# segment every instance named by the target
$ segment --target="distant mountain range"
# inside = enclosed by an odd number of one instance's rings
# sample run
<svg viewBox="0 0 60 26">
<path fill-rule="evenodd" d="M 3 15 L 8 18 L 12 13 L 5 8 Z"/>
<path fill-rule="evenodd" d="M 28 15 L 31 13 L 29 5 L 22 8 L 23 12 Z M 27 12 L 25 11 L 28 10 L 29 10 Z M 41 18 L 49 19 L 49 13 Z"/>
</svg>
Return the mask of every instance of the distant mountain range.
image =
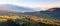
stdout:
<svg viewBox="0 0 60 26">
<path fill-rule="evenodd" d="M 59 19 L 60 21 L 60 8 L 51 8 L 45 11 L 41 11 L 33 12 L 26 12 L 26 14 L 39 17 L 46 18 L 50 18 Z"/>
<path fill-rule="evenodd" d="M 6 4 L 2 4 L 4 5 L 0 5 L 0 15 L 28 15 L 40 17 L 45 18 L 52 18 L 59 19 L 60 21 L 60 8 L 51 8 L 45 11 L 37 11 L 35 12 L 34 10 L 24 7 L 12 5 Z M 32 11 L 33 11 L 33 12 L 32 13 Z M 23 12 L 25 13 L 22 13 Z"/>
</svg>

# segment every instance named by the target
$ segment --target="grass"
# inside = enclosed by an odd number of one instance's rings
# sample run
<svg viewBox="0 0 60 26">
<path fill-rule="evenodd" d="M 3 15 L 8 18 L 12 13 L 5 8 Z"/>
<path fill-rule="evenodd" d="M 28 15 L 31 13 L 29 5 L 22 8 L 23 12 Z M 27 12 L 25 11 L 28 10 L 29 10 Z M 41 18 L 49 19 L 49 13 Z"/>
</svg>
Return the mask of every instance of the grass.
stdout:
<svg viewBox="0 0 60 26">
<path fill-rule="evenodd" d="M 0 16 L 0 23 L 9 22 L 12 20 L 14 23 L 15 21 L 15 24 L 23 25 L 24 24 L 28 26 L 31 25 L 31 26 L 35 25 L 36 26 L 37 25 L 38 26 L 37 24 L 39 24 L 39 26 L 41 25 L 43 24 L 44 25 L 48 25 L 46 26 L 51 25 L 55 25 L 60 26 L 60 21 L 58 20 L 46 18 L 39 18 L 31 16 L 30 17 L 22 16 Z M 12 24 L 11 23 L 11 25 L 12 25 Z"/>
</svg>

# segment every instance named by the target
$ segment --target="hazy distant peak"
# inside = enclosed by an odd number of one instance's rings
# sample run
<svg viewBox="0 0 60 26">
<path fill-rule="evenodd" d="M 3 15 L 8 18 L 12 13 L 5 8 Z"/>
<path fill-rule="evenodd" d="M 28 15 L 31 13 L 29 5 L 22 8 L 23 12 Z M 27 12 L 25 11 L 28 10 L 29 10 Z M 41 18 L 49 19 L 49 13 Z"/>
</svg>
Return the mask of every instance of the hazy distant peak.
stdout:
<svg viewBox="0 0 60 26">
<path fill-rule="evenodd" d="M 23 12 L 30 12 L 35 11 L 31 9 L 31 8 L 19 6 L 8 4 L 1 4 L 0 6 L 0 10 L 7 10 L 12 11 Z"/>
</svg>

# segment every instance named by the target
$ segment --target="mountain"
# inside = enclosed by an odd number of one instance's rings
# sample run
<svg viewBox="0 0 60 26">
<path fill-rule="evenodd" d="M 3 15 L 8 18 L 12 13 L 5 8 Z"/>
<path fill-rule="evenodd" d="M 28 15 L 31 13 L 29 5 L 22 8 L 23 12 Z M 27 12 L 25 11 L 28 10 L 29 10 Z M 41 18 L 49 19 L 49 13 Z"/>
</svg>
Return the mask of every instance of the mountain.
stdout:
<svg viewBox="0 0 60 26">
<path fill-rule="evenodd" d="M 59 19 L 60 21 L 60 8 L 51 8 L 45 11 L 41 11 L 31 12 L 25 12 L 26 14 L 39 17 L 46 18 L 50 18 Z"/>
<path fill-rule="evenodd" d="M 59 16 L 60 18 L 60 8 L 51 8 L 45 11 L 36 11 L 36 12 L 30 8 L 26 7 L 24 7 L 13 5 L 7 4 L 4 4 L 0 5 L 0 15 L 28 15 L 40 17 L 45 18 L 49 18 L 60 19 Z M 25 13 L 22 13 L 23 12 Z"/>
<path fill-rule="evenodd" d="M 8 4 L 0 4 L 0 10 L 4 10 L 16 12 L 31 12 L 35 10 L 30 9 L 32 8 L 26 7 L 19 6 Z"/>
</svg>

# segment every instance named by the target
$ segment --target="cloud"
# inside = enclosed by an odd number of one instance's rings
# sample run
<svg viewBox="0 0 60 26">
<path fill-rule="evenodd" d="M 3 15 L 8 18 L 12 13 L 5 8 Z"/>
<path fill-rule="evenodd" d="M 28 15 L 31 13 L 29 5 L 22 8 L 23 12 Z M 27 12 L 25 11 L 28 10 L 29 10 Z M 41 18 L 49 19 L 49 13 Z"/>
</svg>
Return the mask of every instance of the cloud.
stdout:
<svg viewBox="0 0 60 26">
<path fill-rule="evenodd" d="M 60 7 L 60 3 L 27 3 L 22 2 L 18 3 L 7 3 L 10 4 L 17 5 L 18 6 L 29 7 L 37 11 L 41 10 L 45 10 L 49 8 L 56 7 Z M 0 3 L 1 4 L 7 4 L 5 3 Z"/>
<path fill-rule="evenodd" d="M 52 8 L 52 7 L 60 7 L 60 2 L 56 2 L 60 0 L 55 0 L 55 1 L 54 0 L 50 0 L 50 1 L 47 0 L 45 1 L 45 0 L 40 0 L 40 2 L 38 2 L 39 0 L 33 0 L 34 2 L 31 2 L 32 0 L 29 1 L 28 0 L 24 1 L 24 0 L 22 0 L 22 3 L 21 0 L 13 0 L 13 1 L 12 0 L 0 0 L 0 4 L 13 4 L 13 5 L 17 5 L 17 6 L 30 7 L 30 8 L 38 11 L 38 10 L 45 10 L 49 8 Z M 49 3 L 46 3 L 46 2 L 49 2 Z M 26 1 L 28 1 L 27 3 Z M 23 1 L 24 1 L 24 2 Z M 36 3 L 37 2 L 37 3 Z"/>
<path fill-rule="evenodd" d="M 54 7 L 60 7 L 60 3 L 15 3 L 15 5 L 26 7 L 29 7 L 35 10 L 44 10 Z"/>
</svg>

